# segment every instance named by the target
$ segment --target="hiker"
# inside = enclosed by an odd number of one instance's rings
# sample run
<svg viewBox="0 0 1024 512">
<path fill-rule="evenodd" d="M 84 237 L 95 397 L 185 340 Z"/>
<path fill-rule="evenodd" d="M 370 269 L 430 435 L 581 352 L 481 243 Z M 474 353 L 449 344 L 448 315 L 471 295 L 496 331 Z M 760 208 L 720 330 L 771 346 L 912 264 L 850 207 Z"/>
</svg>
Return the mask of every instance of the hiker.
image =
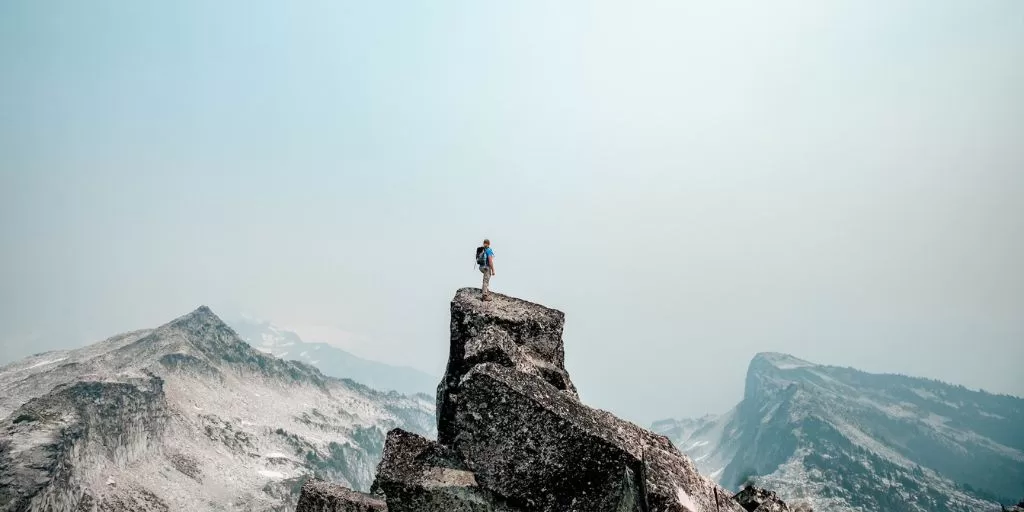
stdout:
<svg viewBox="0 0 1024 512">
<path fill-rule="evenodd" d="M 482 246 L 477 248 L 476 253 L 476 262 L 483 275 L 481 300 L 490 300 L 489 291 L 489 281 L 491 276 L 495 275 L 494 264 L 494 255 L 493 251 L 490 247 L 490 243 L 489 239 L 485 239 Z"/>
</svg>

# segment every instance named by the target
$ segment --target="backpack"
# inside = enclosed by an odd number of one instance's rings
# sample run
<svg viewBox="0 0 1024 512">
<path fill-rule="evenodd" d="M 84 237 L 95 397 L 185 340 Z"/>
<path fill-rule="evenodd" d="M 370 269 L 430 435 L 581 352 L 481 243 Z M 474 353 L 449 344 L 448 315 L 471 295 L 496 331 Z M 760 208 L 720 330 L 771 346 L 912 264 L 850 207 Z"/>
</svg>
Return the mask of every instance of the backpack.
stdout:
<svg viewBox="0 0 1024 512">
<path fill-rule="evenodd" d="M 476 263 L 479 267 L 483 268 L 483 267 L 487 266 L 487 259 L 485 247 L 481 246 L 476 249 Z"/>
</svg>

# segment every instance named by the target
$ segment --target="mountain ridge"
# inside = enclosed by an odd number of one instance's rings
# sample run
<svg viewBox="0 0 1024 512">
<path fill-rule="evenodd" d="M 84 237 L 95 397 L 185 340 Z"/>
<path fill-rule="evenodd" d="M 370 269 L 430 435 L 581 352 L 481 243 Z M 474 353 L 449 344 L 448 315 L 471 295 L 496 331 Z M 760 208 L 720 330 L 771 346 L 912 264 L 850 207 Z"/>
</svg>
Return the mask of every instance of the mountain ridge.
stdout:
<svg viewBox="0 0 1024 512">
<path fill-rule="evenodd" d="M 997 502 L 1009 503 L 1014 494 L 1024 494 L 1024 434 L 1018 426 L 1024 423 L 1024 399 L 978 391 L 929 379 L 891 374 L 873 374 L 846 367 L 819 365 L 785 354 L 767 352 L 754 355 L 748 367 L 743 401 L 725 415 L 697 420 L 661 420 L 651 427 L 666 434 L 723 484 L 732 487 L 752 478 L 788 498 L 819 497 L 816 509 L 882 511 L 888 506 L 901 506 L 911 510 L 942 510 L 959 511 L 998 510 Z M 885 496 L 901 495 L 906 502 L 893 502 Z M 872 492 L 852 493 L 855 485 Z"/>
<path fill-rule="evenodd" d="M 0 510 L 287 510 L 295 505 L 302 482 L 312 475 L 343 481 L 358 489 L 369 488 L 387 430 L 398 426 L 433 436 L 434 401 L 428 395 L 409 396 L 375 390 L 350 380 L 333 378 L 304 363 L 279 359 L 254 349 L 205 305 L 157 327 L 120 334 L 81 349 L 40 354 L 0 368 L 0 427 Z"/>
</svg>

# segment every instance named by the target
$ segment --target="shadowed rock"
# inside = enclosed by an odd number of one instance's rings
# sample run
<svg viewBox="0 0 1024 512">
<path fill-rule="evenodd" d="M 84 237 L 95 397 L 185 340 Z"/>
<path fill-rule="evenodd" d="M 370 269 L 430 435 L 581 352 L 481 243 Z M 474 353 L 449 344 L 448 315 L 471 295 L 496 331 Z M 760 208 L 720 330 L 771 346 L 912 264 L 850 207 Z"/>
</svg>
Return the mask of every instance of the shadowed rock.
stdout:
<svg viewBox="0 0 1024 512">
<path fill-rule="evenodd" d="M 541 380 L 495 364 L 484 364 L 472 369 L 460 382 L 460 398 L 454 420 L 457 430 L 453 445 L 476 476 L 481 485 L 501 495 L 522 499 L 529 510 L 606 510 L 671 511 L 714 510 L 715 484 L 700 476 L 690 460 L 679 452 L 667 439 L 600 410 L 587 407 Z M 719 508 L 724 511 L 741 509 L 728 499 Z"/>
<path fill-rule="evenodd" d="M 733 497 L 747 512 L 787 512 L 791 510 L 774 492 L 758 488 L 748 485 Z"/>
<path fill-rule="evenodd" d="M 385 494 L 391 512 L 445 511 L 449 512 L 474 511 L 505 511 L 510 512 L 518 510 L 507 505 L 499 498 L 479 486 L 474 475 L 468 470 L 453 451 L 421 436 L 399 429 L 394 429 L 388 434 L 382 461 L 378 467 L 377 477 L 373 485 L 372 492 Z"/>
<path fill-rule="evenodd" d="M 384 500 L 374 496 L 357 492 L 340 485 L 327 483 L 319 480 L 311 479 L 303 486 L 296 512 L 387 512 L 388 508 Z"/>
</svg>

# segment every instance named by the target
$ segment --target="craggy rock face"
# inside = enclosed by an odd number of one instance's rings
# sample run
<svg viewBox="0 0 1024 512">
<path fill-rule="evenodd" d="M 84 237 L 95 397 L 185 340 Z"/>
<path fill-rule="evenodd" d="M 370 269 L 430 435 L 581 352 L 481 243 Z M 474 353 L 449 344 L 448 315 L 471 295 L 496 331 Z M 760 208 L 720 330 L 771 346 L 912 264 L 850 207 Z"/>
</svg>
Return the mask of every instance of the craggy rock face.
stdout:
<svg viewBox="0 0 1024 512">
<path fill-rule="evenodd" d="M 316 480 L 310 480 L 303 486 L 296 512 L 387 512 L 388 508 L 384 500 L 374 496 L 354 491 L 344 487 Z"/>
<path fill-rule="evenodd" d="M 153 455 L 166 426 L 168 414 L 162 379 L 154 377 L 133 382 L 81 382 L 57 387 L 47 395 L 31 400 L 14 412 L 0 429 L 0 510 L 61 510 L 73 507 L 83 511 L 95 504 L 106 510 L 167 511 L 167 505 L 150 493 L 129 489 L 114 489 L 102 496 L 92 496 L 83 481 L 83 476 L 73 470 L 96 460 L 106 460 L 125 465 Z"/>
<path fill-rule="evenodd" d="M 578 399 L 575 389 L 564 366 L 564 347 L 562 339 L 564 316 L 562 312 L 508 296 L 492 293 L 490 301 L 481 301 L 478 290 L 464 287 L 458 291 L 451 303 L 451 325 L 450 353 L 446 373 L 438 387 L 437 410 L 440 443 L 449 443 L 455 434 L 451 420 L 458 399 L 458 385 L 462 377 L 475 366 L 484 363 L 493 363 L 512 368 L 521 373 L 538 377 L 569 396 Z"/>
<path fill-rule="evenodd" d="M 698 473 L 693 463 L 665 438 L 604 411 L 582 405 L 564 368 L 562 339 L 563 313 L 535 304 L 494 293 L 490 302 L 481 302 L 476 289 L 461 289 L 452 302 L 451 351 L 446 374 L 438 389 L 438 442 L 396 428 L 389 433 L 372 492 L 385 495 L 390 512 L 450 512 L 469 511 L 526 512 L 745 512 L 724 490 Z"/>
<path fill-rule="evenodd" d="M 791 509 L 773 492 L 751 486 L 747 486 L 739 493 L 733 497 L 747 512 L 787 512 Z"/>
<path fill-rule="evenodd" d="M 628 510 L 673 511 L 714 510 L 716 485 L 699 475 L 691 461 L 677 451 L 667 439 L 603 411 L 587 407 L 537 378 L 494 364 L 485 364 L 475 368 L 464 377 L 460 386 L 460 399 L 454 421 L 458 432 L 453 444 L 483 486 L 505 496 L 518 497 L 530 510 Z M 721 511 L 741 510 L 719 489 Z"/>
<path fill-rule="evenodd" d="M 412 433 L 399 429 L 394 429 L 388 435 L 382 460 L 378 468 L 377 478 L 372 491 L 386 495 L 390 512 L 447 511 L 505 511 L 512 512 L 516 509 L 506 504 L 499 498 L 479 486 L 473 473 L 468 471 L 455 452 L 434 442 Z"/>
</svg>

